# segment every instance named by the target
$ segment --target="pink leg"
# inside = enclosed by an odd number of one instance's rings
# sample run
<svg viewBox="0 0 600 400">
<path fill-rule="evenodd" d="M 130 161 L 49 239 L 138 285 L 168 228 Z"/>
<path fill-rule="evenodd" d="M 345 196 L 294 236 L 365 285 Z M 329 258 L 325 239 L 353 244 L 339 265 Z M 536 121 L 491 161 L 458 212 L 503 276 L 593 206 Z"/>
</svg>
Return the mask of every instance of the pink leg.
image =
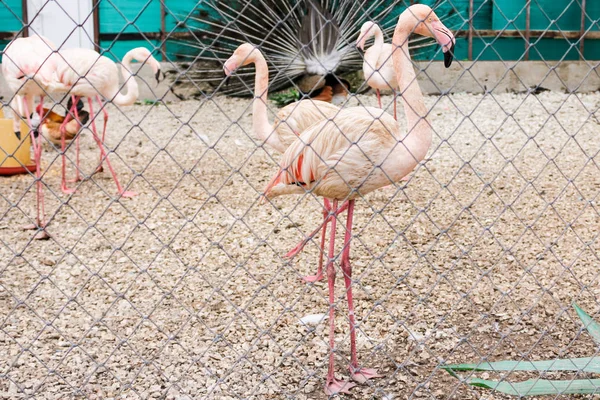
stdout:
<svg viewBox="0 0 600 400">
<path fill-rule="evenodd" d="M 378 100 L 379 108 L 382 108 L 381 98 L 380 91 L 379 89 L 376 89 L 377 98 Z"/>
<path fill-rule="evenodd" d="M 72 184 L 83 180 L 82 179 L 80 173 L 80 132 L 77 132 L 75 137 L 76 151 L 76 176 L 74 180 L 70 181 Z M 82 125 L 79 118 L 78 114 L 77 105 L 79 101 L 80 97 L 72 95 L 71 99 L 73 104 L 75 104 L 74 110 L 75 118 L 79 123 L 81 125 Z"/>
<path fill-rule="evenodd" d="M 105 138 L 108 119 L 109 118 L 108 113 L 106 109 L 106 104 L 103 104 L 101 99 L 99 95 L 96 95 L 96 99 L 98 103 L 102 110 L 104 118 L 103 124 L 103 128 L 102 137 L 101 139 L 103 144 L 105 142 Z M 100 158 L 99 166 L 95 171 L 96 173 L 103 172 L 103 158 L 101 153 Z"/>
<path fill-rule="evenodd" d="M 36 166 L 36 196 L 37 208 L 36 225 L 29 225 L 24 227 L 24 229 L 36 229 L 41 230 L 35 235 L 35 239 L 40 240 L 45 240 L 50 237 L 45 229 L 46 225 L 45 219 L 44 198 L 43 188 L 41 178 L 41 158 L 42 140 L 41 142 L 42 135 L 38 133 L 38 138 L 36 139 L 31 128 L 32 125 L 30 117 L 30 112 L 27 105 L 27 96 L 23 96 L 23 109 L 25 112 L 28 123 L 28 127 L 30 131 L 31 138 L 34 151 L 34 158 Z M 39 107 L 40 121 L 43 119 L 43 107 Z M 43 104 L 43 97 L 41 97 L 40 104 Z"/>
<path fill-rule="evenodd" d="M 323 219 L 323 223 L 303 240 L 294 248 L 287 253 L 284 257 L 289 258 L 293 258 L 302 251 L 306 244 L 310 242 L 322 229 L 324 225 L 325 225 L 336 216 L 344 212 L 348 208 L 348 204 L 346 201 L 336 212 L 334 209 L 334 215 L 330 215 L 329 210 L 331 209 L 328 200 L 325 199 L 324 204 L 325 211 L 323 215 L 327 217 Z"/>
<path fill-rule="evenodd" d="M 316 275 L 308 275 L 302 278 L 306 283 L 313 283 L 319 281 L 323 279 L 323 275 L 322 271 L 323 267 L 323 261 L 325 249 L 325 242 L 327 230 L 327 219 L 331 210 L 331 206 L 328 199 L 324 199 L 324 207 L 323 214 L 324 220 L 322 228 L 322 232 L 320 246 L 320 251 L 319 262 L 317 271 Z"/>
<path fill-rule="evenodd" d="M 71 117 L 71 113 L 73 109 L 76 105 L 72 105 L 72 109 L 68 110 L 67 109 L 67 113 L 60 127 L 61 139 L 61 151 L 62 167 L 61 188 L 62 192 L 66 194 L 72 194 L 77 190 L 68 188 L 66 182 L 66 141 L 65 137 L 66 133 L 66 124 L 70 121 Z"/>
<path fill-rule="evenodd" d="M 90 110 L 90 117 L 92 128 L 92 132 L 93 136 L 99 147 L 101 155 L 101 163 L 104 158 L 113 178 L 117 187 L 119 194 L 124 197 L 132 197 L 136 195 L 136 193 L 128 191 L 124 191 L 121 186 L 119 182 L 115 172 L 109 161 L 108 157 L 104 151 L 103 143 L 97 133 L 95 122 L 95 118 L 93 110 L 92 98 L 88 98 L 88 102 Z"/>
<path fill-rule="evenodd" d="M 350 332 L 351 355 L 350 374 L 353 380 L 360 383 L 365 383 L 368 379 L 382 377 L 373 369 L 363 368 L 359 366 L 356 353 L 356 341 L 355 320 L 352 290 L 352 269 L 350 261 L 350 243 L 352 235 L 353 212 L 354 208 L 355 200 L 349 200 L 347 219 L 346 231 L 344 243 L 344 247 L 342 253 L 341 265 L 344 276 L 349 312 Z"/>
<path fill-rule="evenodd" d="M 332 396 L 339 393 L 350 393 L 349 390 L 356 384 L 336 379 L 334 374 L 335 364 L 335 344 L 334 340 L 335 330 L 335 309 L 334 311 L 335 295 L 334 289 L 335 279 L 334 252 L 335 250 L 336 218 L 332 218 L 331 223 L 331 228 L 327 269 L 329 296 L 329 320 L 330 324 L 329 339 L 329 360 L 328 371 L 326 380 L 325 391 L 327 395 Z M 337 209 L 338 201 L 333 199 L 333 207 L 334 213 Z"/>
</svg>

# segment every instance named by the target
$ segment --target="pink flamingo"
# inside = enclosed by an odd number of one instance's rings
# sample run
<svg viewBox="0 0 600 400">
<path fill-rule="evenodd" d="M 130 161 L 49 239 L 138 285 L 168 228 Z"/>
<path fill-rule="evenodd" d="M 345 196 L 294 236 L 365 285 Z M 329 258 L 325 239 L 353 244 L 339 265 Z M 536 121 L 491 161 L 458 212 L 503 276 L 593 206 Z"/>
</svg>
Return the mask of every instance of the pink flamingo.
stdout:
<svg viewBox="0 0 600 400">
<path fill-rule="evenodd" d="M 412 33 L 435 38 L 444 50 L 446 68 L 451 64 L 455 40 L 452 34 L 442 23 L 429 6 L 418 4 L 409 7 L 400 15 L 393 37 L 393 45 L 398 48 L 393 54 L 393 63 L 399 87 L 403 94 L 405 112 L 408 124 L 408 132 L 402 132 L 396 120 L 380 109 L 369 107 L 356 107 L 343 109 L 330 121 L 323 121 L 304 131 L 294 143 L 288 147 L 283 157 L 280 170 L 265 189 L 266 198 L 290 194 L 303 194 L 308 191 L 333 200 L 327 270 L 329 294 L 329 340 L 330 350 L 328 371 L 325 388 L 326 394 L 345 393 L 356 384 L 336 379 L 334 375 L 334 289 L 335 277 L 334 260 L 336 219 L 341 211 L 338 207 L 338 200 L 348 200 L 346 231 L 341 258 L 341 266 L 344 276 L 349 312 L 351 352 L 350 377 L 361 384 L 371 378 L 381 377 L 376 370 L 362 367 L 358 362 L 356 351 L 355 323 L 352 290 L 352 270 L 350 262 L 350 247 L 355 199 L 399 180 L 411 171 L 426 155 L 432 141 L 432 130 L 427 118 L 428 113 L 415 74 L 408 50 L 408 37 Z"/>
<path fill-rule="evenodd" d="M 35 96 L 40 96 L 40 104 L 43 104 L 43 99 L 49 90 L 46 83 L 50 77 L 56 65 L 55 45 L 49 39 L 35 35 L 27 38 L 18 38 L 10 42 L 5 49 L 3 54 L 2 73 L 9 87 L 14 94 L 10 104 L 13 110 L 14 126 L 15 132 L 20 139 L 20 126 L 21 116 L 27 119 L 30 130 L 36 168 L 36 190 L 37 206 L 36 223 L 24 227 L 24 229 L 38 229 L 35 239 L 46 239 L 50 237 L 46 230 L 43 188 L 41 178 L 41 163 L 42 141 L 41 135 L 34 135 L 30 116 L 34 109 L 34 100 Z M 42 118 L 43 108 L 40 106 L 39 113 L 40 121 Z"/>
<path fill-rule="evenodd" d="M 398 83 L 395 73 L 392 60 L 392 45 L 388 43 L 384 43 L 383 33 L 378 25 L 374 22 L 368 21 L 362 25 L 358 41 L 357 42 L 357 47 L 364 51 L 364 47 L 366 42 L 371 36 L 375 37 L 373 46 L 366 50 L 364 54 L 363 71 L 366 82 L 368 85 L 376 90 L 379 107 L 382 108 L 380 90 L 389 89 L 393 90 L 394 104 L 394 118 L 397 119 L 397 111 L 396 102 Z"/>
<path fill-rule="evenodd" d="M 314 124 L 333 117 L 340 111 L 339 107 L 324 101 L 309 99 L 303 100 L 287 105 L 278 112 L 274 123 L 269 122 L 267 107 L 267 96 L 269 80 L 268 67 L 265 58 L 258 48 L 248 43 L 244 43 L 237 48 L 233 54 L 224 64 L 224 72 L 228 77 L 241 66 L 254 64 L 256 69 L 255 82 L 255 99 L 253 103 L 253 129 L 256 136 L 275 150 L 282 153 L 297 139 L 299 134 Z M 316 274 L 303 277 L 306 282 L 315 282 L 322 279 L 323 257 L 327 225 L 325 221 L 322 228 L 321 246 L 321 254 Z M 316 235 L 318 230 L 284 256 L 290 258 L 298 254 L 311 238 Z M 328 217 L 330 210 L 330 204 L 328 199 L 324 199 L 324 218 Z"/>
<path fill-rule="evenodd" d="M 117 65 L 111 60 L 91 49 L 65 49 L 59 53 L 55 74 L 49 85 L 52 91 L 67 92 L 72 96 L 72 104 L 76 105 L 81 97 L 87 97 L 93 136 L 100 150 L 100 160 L 97 172 L 102 171 L 102 162 L 106 161 L 120 195 L 124 197 L 132 197 L 136 195 L 133 191 L 124 191 L 120 183 L 104 149 L 104 145 L 108 115 L 104 102 L 109 101 L 118 106 L 126 106 L 131 105 L 137 100 L 139 93 L 138 85 L 131 71 L 131 64 L 133 60 L 140 62 L 147 62 L 153 70 L 158 81 L 160 77 L 160 64 L 146 48 L 139 47 L 131 50 L 124 56 L 121 67 L 121 73 L 126 83 L 127 91 L 125 95 L 120 93 L 119 77 Z M 71 114 L 77 116 L 77 110 L 74 105 L 63 122 L 62 155 L 62 177 L 61 188 L 63 192 L 70 194 L 75 191 L 66 186 L 66 172 L 64 126 L 69 122 Z M 101 138 L 97 133 L 92 99 L 95 98 L 104 115 L 104 124 Z M 77 163 L 76 182 L 79 178 L 79 135 L 76 139 Z"/>
</svg>

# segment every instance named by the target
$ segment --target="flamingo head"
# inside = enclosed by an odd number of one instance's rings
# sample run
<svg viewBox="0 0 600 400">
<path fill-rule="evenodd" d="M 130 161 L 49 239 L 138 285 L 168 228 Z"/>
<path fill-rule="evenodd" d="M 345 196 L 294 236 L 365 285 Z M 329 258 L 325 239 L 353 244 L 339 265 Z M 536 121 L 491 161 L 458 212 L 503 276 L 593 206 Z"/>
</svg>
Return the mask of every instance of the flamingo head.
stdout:
<svg viewBox="0 0 600 400">
<path fill-rule="evenodd" d="M 161 67 L 160 63 L 159 63 L 148 49 L 144 47 L 139 47 L 130 51 L 129 53 L 134 60 L 144 63 L 148 65 L 152 68 L 155 77 L 158 84 L 160 81 L 161 71 Z M 164 79 L 164 72 L 163 77 Z"/>
<path fill-rule="evenodd" d="M 251 44 L 247 43 L 242 43 L 234 52 L 229 59 L 226 60 L 223 67 L 225 75 L 229 77 L 239 68 L 249 64 L 254 63 L 257 56 L 260 52 L 256 47 Z"/>
<path fill-rule="evenodd" d="M 364 51 L 364 47 L 366 42 L 369 38 L 375 34 L 375 30 L 374 27 L 376 27 L 376 23 L 375 23 L 371 21 L 367 21 L 362 25 L 359 36 L 356 46 L 363 51 Z"/>
<path fill-rule="evenodd" d="M 415 19 L 415 23 L 413 32 L 420 35 L 434 38 L 442 48 L 444 55 L 444 63 L 446 68 L 450 67 L 453 60 L 455 43 L 456 41 L 454 36 L 450 30 L 443 24 L 435 13 L 429 6 L 422 4 L 416 4 L 410 7 L 404 12 L 411 16 Z"/>
</svg>

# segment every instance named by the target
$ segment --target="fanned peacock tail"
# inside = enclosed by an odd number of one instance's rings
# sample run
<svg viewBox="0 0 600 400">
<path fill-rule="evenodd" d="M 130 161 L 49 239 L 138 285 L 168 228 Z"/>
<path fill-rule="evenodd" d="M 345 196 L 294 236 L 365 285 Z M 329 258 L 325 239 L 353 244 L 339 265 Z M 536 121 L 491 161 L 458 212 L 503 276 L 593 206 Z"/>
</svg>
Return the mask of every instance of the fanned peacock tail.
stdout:
<svg viewBox="0 0 600 400">
<path fill-rule="evenodd" d="M 188 78 L 216 87 L 223 82 L 222 64 L 241 43 L 248 42 L 259 46 L 269 64 L 270 92 L 294 85 L 303 76 L 337 76 L 362 69 L 363 57 L 356 49 L 355 44 L 362 24 L 369 20 L 376 21 L 381 27 L 389 42 L 399 14 L 410 5 L 411 1 L 378 0 L 363 2 L 352 0 L 234 0 L 227 1 L 209 0 L 199 2 L 195 10 L 183 18 L 180 26 L 192 32 L 195 40 L 177 40 L 177 60 L 191 62 L 192 66 L 186 74 Z M 446 0 L 426 0 L 421 2 L 431 6 L 449 29 L 455 29 L 463 25 L 466 10 L 458 10 Z M 226 94 L 244 96 L 253 94 L 254 72 L 252 68 L 241 68 L 227 85 L 220 88 Z M 414 55 L 421 52 L 434 50 L 435 41 L 420 36 L 409 43 Z"/>
</svg>

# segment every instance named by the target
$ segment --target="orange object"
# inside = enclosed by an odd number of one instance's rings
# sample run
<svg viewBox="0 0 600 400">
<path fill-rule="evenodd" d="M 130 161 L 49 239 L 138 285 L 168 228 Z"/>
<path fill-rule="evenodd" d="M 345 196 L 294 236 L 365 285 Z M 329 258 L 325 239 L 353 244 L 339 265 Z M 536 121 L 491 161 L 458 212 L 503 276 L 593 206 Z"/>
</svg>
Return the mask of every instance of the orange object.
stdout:
<svg viewBox="0 0 600 400">
<path fill-rule="evenodd" d="M 21 121 L 21 139 L 18 139 L 13 129 L 13 120 L 4 118 L 3 112 L 0 108 L 0 175 L 6 176 L 11 175 L 22 174 L 35 171 L 36 166 L 31 159 L 31 138 L 29 134 L 29 130 L 26 124 Z"/>
</svg>

